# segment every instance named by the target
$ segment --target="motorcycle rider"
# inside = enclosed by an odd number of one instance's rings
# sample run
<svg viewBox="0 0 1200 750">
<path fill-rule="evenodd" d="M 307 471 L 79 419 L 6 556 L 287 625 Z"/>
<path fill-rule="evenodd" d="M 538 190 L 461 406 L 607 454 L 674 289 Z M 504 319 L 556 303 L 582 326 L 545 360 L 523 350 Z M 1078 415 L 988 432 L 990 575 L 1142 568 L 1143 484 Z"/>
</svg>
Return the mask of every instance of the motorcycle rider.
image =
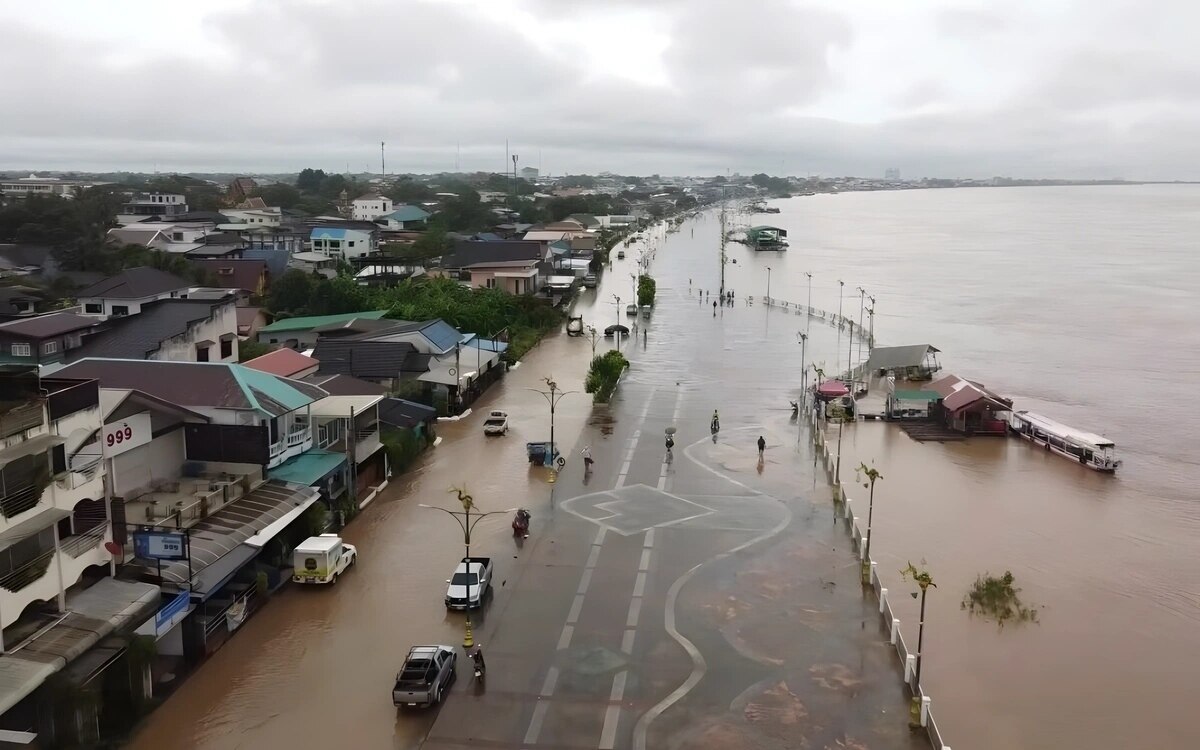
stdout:
<svg viewBox="0 0 1200 750">
<path fill-rule="evenodd" d="M 481 644 L 477 644 L 471 653 L 471 658 L 473 662 L 475 677 L 481 680 L 484 678 L 486 669 Z"/>
<path fill-rule="evenodd" d="M 720 427 L 720 423 L 718 410 L 714 410 L 710 426 L 711 430 L 714 434 L 719 432 Z"/>
</svg>

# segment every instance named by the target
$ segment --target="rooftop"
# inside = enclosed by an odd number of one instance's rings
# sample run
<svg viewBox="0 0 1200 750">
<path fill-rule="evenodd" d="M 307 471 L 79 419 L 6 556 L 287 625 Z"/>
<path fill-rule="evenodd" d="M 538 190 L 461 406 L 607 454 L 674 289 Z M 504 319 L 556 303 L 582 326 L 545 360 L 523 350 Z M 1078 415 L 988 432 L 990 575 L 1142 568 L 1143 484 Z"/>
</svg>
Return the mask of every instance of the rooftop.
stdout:
<svg viewBox="0 0 1200 750">
<path fill-rule="evenodd" d="M 233 296 L 226 296 L 219 299 L 165 299 L 146 304 L 138 315 L 112 318 L 108 321 L 106 329 L 86 337 L 80 347 L 65 352 L 64 361 L 72 362 L 89 357 L 101 356 L 111 358 L 146 359 L 161 348 L 162 344 L 172 338 L 186 333 L 193 324 L 212 318 L 216 309 L 224 305 L 234 305 Z"/>
<path fill-rule="evenodd" d="M 67 333 L 97 326 L 101 323 L 95 317 L 87 317 L 67 312 L 55 312 L 42 315 L 8 322 L 0 324 L 0 333 L 28 338 L 40 339 L 63 335 Z"/>
<path fill-rule="evenodd" d="M 269 475 L 271 479 L 307 486 L 314 484 L 338 468 L 347 461 L 346 454 L 313 449 L 288 460 L 279 466 L 269 471 Z"/>
<path fill-rule="evenodd" d="M 323 326 L 346 322 L 359 318 L 379 319 L 384 317 L 388 311 L 384 310 L 377 310 L 319 316 L 302 316 L 282 319 L 262 328 L 260 332 L 274 333 L 310 330 Z"/>
<path fill-rule="evenodd" d="M 263 277 L 267 270 L 266 262 L 261 260 L 235 259 L 200 259 L 191 261 L 193 264 L 212 273 L 221 285 L 256 293 L 259 291 Z"/>
<path fill-rule="evenodd" d="M 294 377 L 299 373 L 315 368 L 319 365 L 319 361 L 287 347 L 283 347 L 243 363 L 246 367 L 282 377 Z"/>
<path fill-rule="evenodd" d="M 923 366 L 928 353 L 940 353 L 940 350 L 928 344 L 879 347 L 871 349 L 867 365 L 867 370 L 892 369 L 899 369 Z"/>
<path fill-rule="evenodd" d="M 541 242 L 518 240 L 496 241 L 469 241 L 463 240 L 456 243 L 451 253 L 442 258 L 441 266 L 445 268 L 463 268 L 482 263 L 541 260 L 544 252 Z"/>
<path fill-rule="evenodd" d="M 200 407 L 258 411 L 272 417 L 303 407 L 326 396 L 325 391 L 311 384 L 266 373 L 239 364 L 120 359 L 87 358 L 71 364 L 56 373 L 57 378 L 94 378 L 105 388 L 126 388 L 140 390 L 172 403 L 191 408 Z"/>
<path fill-rule="evenodd" d="M 396 206 L 392 212 L 380 218 L 400 222 L 421 221 L 429 218 L 430 214 L 419 207 L 408 205 Z"/>
<path fill-rule="evenodd" d="M 191 283 L 172 274 L 150 267 L 135 267 L 103 280 L 78 292 L 77 298 L 96 298 L 135 299 L 154 296 L 192 287 Z"/>
<path fill-rule="evenodd" d="M 345 374 L 318 373 L 304 377 L 304 381 L 320 387 L 332 396 L 345 395 L 366 395 L 379 396 L 386 395 L 388 389 L 383 386 L 373 383 Z"/>
</svg>

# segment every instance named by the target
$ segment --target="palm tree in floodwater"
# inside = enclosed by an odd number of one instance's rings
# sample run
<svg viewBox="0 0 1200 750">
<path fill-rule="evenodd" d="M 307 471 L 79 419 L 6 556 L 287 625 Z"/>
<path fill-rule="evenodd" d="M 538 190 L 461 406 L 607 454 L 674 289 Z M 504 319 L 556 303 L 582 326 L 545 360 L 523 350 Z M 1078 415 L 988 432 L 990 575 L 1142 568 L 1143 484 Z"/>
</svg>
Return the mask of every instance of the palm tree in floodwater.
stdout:
<svg viewBox="0 0 1200 750">
<path fill-rule="evenodd" d="M 876 481 L 884 477 L 874 466 L 868 467 L 864 462 L 860 462 L 859 472 L 865 476 L 867 481 L 862 486 L 870 488 L 867 530 L 864 555 L 862 562 L 862 584 L 867 585 L 871 584 L 870 573 L 870 567 L 871 563 L 870 552 L 872 538 L 873 502 L 874 489 Z"/>
</svg>

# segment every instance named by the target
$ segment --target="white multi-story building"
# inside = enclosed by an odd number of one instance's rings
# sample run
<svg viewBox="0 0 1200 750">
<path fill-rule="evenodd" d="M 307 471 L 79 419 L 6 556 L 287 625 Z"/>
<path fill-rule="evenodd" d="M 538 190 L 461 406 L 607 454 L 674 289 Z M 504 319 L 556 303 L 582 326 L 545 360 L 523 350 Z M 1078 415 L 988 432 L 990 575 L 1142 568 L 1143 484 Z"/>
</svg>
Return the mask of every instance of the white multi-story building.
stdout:
<svg viewBox="0 0 1200 750">
<path fill-rule="evenodd" d="M 366 194 L 352 201 L 352 219 L 360 221 L 372 221 L 381 216 L 391 213 L 393 209 L 393 203 L 390 198 L 376 194 Z"/>
<path fill-rule="evenodd" d="M 84 315 L 104 318 L 138 314 L 142 305 L 156 300 L 174 298 L 186 298 L 189 291 L 198 286 L 164 271 L 148 267 L 136 267 L 124 271 L 90 286 L 77 293 L 77 299 Z"/>
<path fill-rule="evenodd" d="M 225 209 L 220 212 L 235 224 L 240 225 L 244 224 L 262 226 L 277 227 L 281 224 L 282 214 L 280 207 L 266 207 L 268 208 L 245 209 Z"/>
<path fill-rule="evenodd" d="M 8 178 L 0 179 L 0 192 L 6 196 L 21 197 L 43 195 L 52 195 L 69 199 L 74 198 L 76 189 L 86 189 L 102 183 L 87 181 L 65 180 L 53 177 L 39 177 L 35 174 L 31 174 L 27 177 L 12 179 Z"/>
<path fill-rule="evenodd" d="M 158 217 L 166 222 L 189 211 L 185 195 L 152 192 L 154 193 L 136 193 L 122 206 L 116 218 L 117 222 L 122 225 L 143 221 L 151 217 Z"/>
<path fill-rule="evenodd" d="M 322 254 L 328 257 L 347 260 L 376 252 L 378 248 L 378 235 L 375 231 L 352 229 L 337 227 L 316 227 L 311 230 L 309 251 Z"/>
</svg>

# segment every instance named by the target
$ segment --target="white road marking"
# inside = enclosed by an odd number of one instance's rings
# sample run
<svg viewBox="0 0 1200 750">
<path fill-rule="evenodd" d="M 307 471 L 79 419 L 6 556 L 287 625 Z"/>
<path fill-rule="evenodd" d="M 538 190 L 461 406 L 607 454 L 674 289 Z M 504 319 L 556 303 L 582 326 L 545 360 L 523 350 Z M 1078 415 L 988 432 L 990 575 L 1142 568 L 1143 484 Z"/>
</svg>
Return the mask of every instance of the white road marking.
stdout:
<svg viewBox="0 0 1200 750">
<path fill-rule="evenodd" d="M 636 629 L 626 629 L 622 639 L 622 644 L 621 648 L 622 652 L 628 655 L 632 653 L 636 633 Z"/>
<path fill-rule="evenodd" d="M 638 571 L 646 571 L 649 569 L 651 554 L 651 549 L 643 549 L 641 556 Z"/>
<path fill-rule="evenodd" d="M 607 529 L 606 527 L 601 526 L 598 531 L 596 536 L 592 544 L 595 545 L 601 545 L 606 537 Z"/>
<path fill-rule="evenodd" d="M 643 597 L 646 580 L 646 572 L 642 571 L 637 574 L 633 594 L 635 598 Z"/>
<path fill-rule="evenodd" d="M 591 582 L 594 569 L 592 568 L 587 568 L 584 572 L 577 590 L 577 595 L 582 595 L 586 594 Z"/>
<path fill-rule="evenodd" d="M 643 598 L 632 598 L 628 614 L 626 627 L 631 628 L 636 628 L 640 617 L 640 612 Z"/>
<path fill-rule="evenodd" d="M 650 528 L 652 529 L 647 530 L 643 546 L 646 548 L 649 548 L 653 547 L 654 536 L 655 534 L 655 528 Z"/>
<path fill-rule="evenodd" d="M 529 745 L 536 744 L 549 707 L 548 701 L 539 701 L 534 709 L 532 717 L 524 739 L 524 744 Z"/>
<path fill-rule="evenodd" d="M 546 697 L 551 697 L 554 692 L 559 674 L 559 670 L 555 667 L 549 667 L 541 692 L 541 696 Z"/>
<path fill-rule="evenodd" d="M 569 646 L 573 635 L 574 627 L 571 625 L 564 625 L 557 647 L 557 650 L 566 650 Z"/>
<path fill-rule="evenodd" d="M 621 671 L 614 678 L 612 690 L 610 694 L 610 704 L 606 711 L 599 746 L 600 750 L 612 750 L 615 746 L 616 734 L 619 722 L 620 710 L 620 702 L 623 697 L 627 676 L 627 671 Z"/>
<path fill-rule="evenodd" d="M 591 550 L 587 561 L 585 565 L 585 570 L 595 568 L 602 548 L 600 545 L 594 545 Z"/>
<path fill-rule="evenodd" d="M 581 594 L 577 594 L 575 597 L 567 618 L 567 624 L 573 624 L 577 623 L 585 597 Z"/>
</svg>

